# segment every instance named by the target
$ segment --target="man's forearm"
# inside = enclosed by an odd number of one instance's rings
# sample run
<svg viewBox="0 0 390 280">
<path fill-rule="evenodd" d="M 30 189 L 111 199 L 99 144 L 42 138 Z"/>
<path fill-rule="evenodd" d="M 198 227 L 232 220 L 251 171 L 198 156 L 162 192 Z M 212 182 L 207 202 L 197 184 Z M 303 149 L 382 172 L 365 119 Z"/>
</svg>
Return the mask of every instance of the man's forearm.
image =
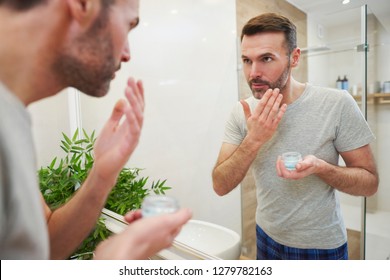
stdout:
<svg viewBox="0 0 390 280">
<path fill-rule="evenodd" d="M 321 165 L 320 172 L 316 174 L 329 185 L 340 191 L 351 195 L 358 196 L 370 196 L 376 193 L 378 186 L 379 181 L 378 176 L 375 171 L 370 171 L 363 168 L 357 167 L 347 167 L 335 166 L 330 164 L 323 161 Z"/>
<path fill-rule="evenodd" d="M 257 155 L 260 145 L 255 145 L 246 137 L 241 144 L 228 158 L 223 161 L 218 163 L 214 169 L 212 174 L 213 182 L 213 186 L 216 193 L 221 196 L 226 194 L 233 190 L 244 178 L 248 171 L 252 163 L 255 159 Z"/>
<path fill-rule="evenodd" d="M 103 208 L 112 186 L 108 186 L 97 177 L 92 169 L 90 174 L 82 186 L 71 200 L 62 207 L 54 211 L 51 215 L 48 221 L 48 225 L 50 237 L 50 244 L 51 250 L 50 254 L 52 259 L 63 259 L 68 258 L 88 235 L 95 226 Z"/>
</svg>

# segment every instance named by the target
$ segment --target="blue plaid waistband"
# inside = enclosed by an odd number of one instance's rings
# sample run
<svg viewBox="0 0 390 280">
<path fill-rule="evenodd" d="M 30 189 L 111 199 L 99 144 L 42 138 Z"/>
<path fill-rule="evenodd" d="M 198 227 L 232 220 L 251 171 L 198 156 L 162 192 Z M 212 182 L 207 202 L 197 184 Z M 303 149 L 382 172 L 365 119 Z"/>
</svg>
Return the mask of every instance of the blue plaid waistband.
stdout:
<svg viewBox="0 0 390 280">
<path fill-rule="evenodd" d="M 257 259 L 260 260 L 348 260 L 348 250 L 347 243 L 345 243 L 339 247 L 334 249 L 304 249 L 291 247 L 283 245 L 275 241 L 270 237 L 256 224 L 257 248 Z"/>
</svg>

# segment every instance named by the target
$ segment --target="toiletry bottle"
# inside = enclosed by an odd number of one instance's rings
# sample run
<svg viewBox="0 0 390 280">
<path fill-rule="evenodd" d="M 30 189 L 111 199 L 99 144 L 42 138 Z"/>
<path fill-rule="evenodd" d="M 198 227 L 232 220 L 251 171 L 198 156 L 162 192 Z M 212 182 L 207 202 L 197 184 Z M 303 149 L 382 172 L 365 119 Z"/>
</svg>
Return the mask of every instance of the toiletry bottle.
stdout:
<svg viewBox="0 0 390 280">
<path fill-rule="evenodd" d="M 342 81 L 342 89 L 346 90 L 350 89 L 349 88 L 348 80 L 345 74 L 344 77 Z"/>
<path fill-rule="evenodd" d="M 338 79 L 336 81 L 336 88 L 338 89 L 342 89 L 342 79 L 341 81 L 340 76 L 338 76 Z"/>
<path fill-rule="evenodd" d="M 385 81 L 383 84 L 383 93 L 390 93 L 390 81 Z"/>
</svg>

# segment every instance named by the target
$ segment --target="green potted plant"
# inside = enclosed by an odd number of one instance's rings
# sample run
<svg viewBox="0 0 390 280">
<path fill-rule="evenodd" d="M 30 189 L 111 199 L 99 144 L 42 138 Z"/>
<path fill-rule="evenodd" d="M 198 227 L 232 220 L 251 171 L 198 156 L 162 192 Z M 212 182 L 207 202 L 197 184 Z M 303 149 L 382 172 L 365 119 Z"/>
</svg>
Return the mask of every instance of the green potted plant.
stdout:
<svg viewBox="0 0 390 280">
<path fill-rule="evenodd" d="M 60 145 L 65 154 L 64 158 L 58 159 L 57 157 L 52 160 L 49 166 L 45 167 L 41 167 L 38 171 L 40 189 L 47 203 L 52 209 L 56 209 L 68 201 L 82 184 L 86 178 L 93 165 L 94 160 L 93 153 L 93 146 L 95 142 L 95 131 L 90 136 L 83 130 L 83 137 L 79 137 L 79 130 L 76 131 L 71 138 L 64 133 L 62 133 L 63 138 Z M 119 175 L 115 186 L 108 197 L 105 208 L 122 215 L 131 210 L 140 208 L 143 200 L 149 193 L 160 194 L 166 194 L 164 193 L 172 187 L 166 186 L 166 180 L 153 181 L 150 187 L 146 186 L 150 177 L 140 177 L 141 168 L 123 168 Z M 94 250 L 98 243 L 107 238 L 111 233 L 106 227 L 103 219 L 101 217 L 93 230 L 76 251 L 71 258 L 84 259 L 90 259 Z"/>
</svg>

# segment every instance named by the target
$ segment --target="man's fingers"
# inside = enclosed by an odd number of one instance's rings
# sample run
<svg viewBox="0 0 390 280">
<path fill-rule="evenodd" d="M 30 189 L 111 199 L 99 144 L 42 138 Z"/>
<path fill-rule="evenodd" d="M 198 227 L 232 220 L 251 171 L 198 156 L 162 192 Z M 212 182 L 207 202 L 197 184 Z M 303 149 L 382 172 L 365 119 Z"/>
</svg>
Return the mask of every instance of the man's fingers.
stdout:
<svg viewBox="0 0 390 280">
<path fill-rule="evenodd" d="M 270 118 L 272 119 L 273 117 L 272 112 L 273 112 L 275 107 L 277 107 L 278 108 L 280 104 L 282 95 L 278 93 L 280 92 L 278 88 L 277 88 L 275 89 L 274 89 L 268 99 L 269 100 L 264 100 L 263 110 L 262 110 L 261 114 L 264 120 L 266 120 Z"/>
<path fill-rule="evenodd" d="M 141 80 L 135 81 L 135 79 L 131 77 L 131 78 L 128 79 L 127 86 L 131 88 L 132 89 L 137 100 L 143 109 L 144 105 L 144 89 L 143 84 Z"/>
<path fill-rule="evenodd" d="M 142 108 L 143 111 L 145 106 L 144 97 L 144 91 L 143 82 L 140 80 L 138 80 L 136 84 L 138 89 L 139 94 L 137 96 L 138 99 L 140 104 L 141 104 Z"/>
<path fill-rule="evenodd" d="M 127 102 L 125 100 L 121 99 L 117 101 L 113 109 L 109 122 L 111 126 L 117 126 L 119 122 L 124 114 L 127 106 Z"/>
<path fill-rule="evenodd" d="M 139 126 L 142 127 L 143 120 L 144 104 L 144 92 L 143 85 L 141 81 L 135 82 L 134 78 L 129 78 L 128 82 L 128 86 L 126 88 L 125 93 L 126 97 L 128 100 L 134 115 L 135 116 Z"/>
<path fill-rule="evenodd" d="M 248 121 L 248 119 L 251 115 L 251 113 L 249 105 L 246 101 L 242 100 L 240 100 L 240 102 L 242 105 L 246 121 L 247 119 Z"/>
<path fill-rule="evenodd" d="M 282 160 L 281 156 L 278 156 L 276 163 L 276 168 L 278 176 L 281 176 L 282 174 L 281 168 L 280 167 L 280 163 Z"/>
<path fill-rule="evenodd" d="M 287 106 L 288 105 L 284 104 L 278 109 L 276 117 L 273 118 L 273 126 L 277 126 L 281 120 L 287 109 Z"/>
<path fill-rule="evenodd" d="M 262 113 L 264 109 L 264 108 L 268 102 L 268 101 L 272 95 L 273 91 L 272 89 L 268 89 L 264 94 L 255 108 L 253 112 L 253 114 L 255 117 L 259 117 Z"/>
<path fill-rule="evenodd" d="M 126 112 L 127 117 L 129 122 L 131 123 L 135 121 L 136 121 L 139 127 L 142 127 L 143 119 L 143 102 L 139 101 L 136 96 L 134 91 L 132 87 L 127 87 L 125 93 L 127 99 L 128 99 L 130 106 Z"/>
<path fill-rule="evenodd" d="M 130 223 L 141 218 L 142 218 L 141 210 L 137 209 L 138 210 L 134 210 L 129 212 L 124 215 L 124 220 L 128 223 Z"/>
</svg>

